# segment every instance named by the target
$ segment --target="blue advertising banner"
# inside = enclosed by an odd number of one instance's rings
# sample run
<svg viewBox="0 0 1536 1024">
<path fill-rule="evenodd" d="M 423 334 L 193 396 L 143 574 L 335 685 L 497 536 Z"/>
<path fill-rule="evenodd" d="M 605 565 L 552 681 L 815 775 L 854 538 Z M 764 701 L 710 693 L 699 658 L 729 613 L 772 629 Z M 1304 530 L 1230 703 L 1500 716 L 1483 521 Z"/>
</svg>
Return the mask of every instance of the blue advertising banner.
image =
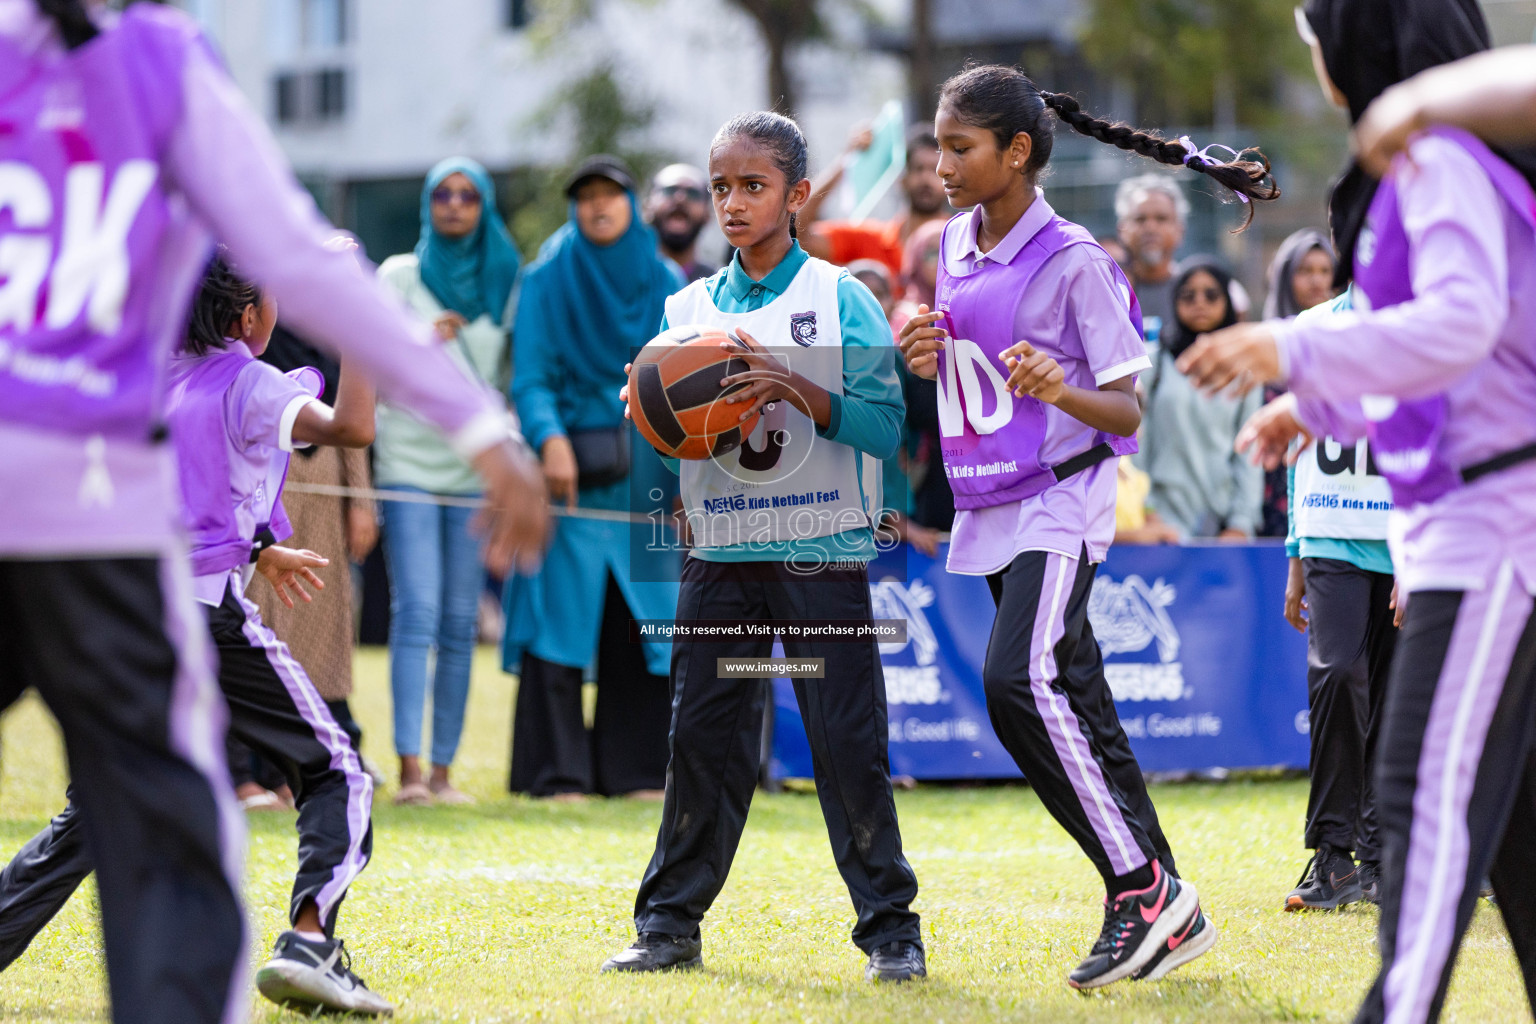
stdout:
<svg viewBox="0 0 1536 1024">
<path fill-rule="evenodd" d="M 1089 614 L 1123 725 L 1144 770 L 1160 772 L 1271 766 L 1306 767 L 1308 754 L 1305 640 L 1280 615 L 1288 565 L 1282 545 L 1243 545 L 1116 547 L 1099 569 L 1090 600 Z M 905 618 L 909 626 L 906 643 L 880 645 L 889 706 L 891 772 L 921 779 L 1006 778 L 1021 774 L 995 737 L 986 710 L 981 671 L 995 610 L 984 578 L 950 574 L 944 569 L 945 547 L 933 560 L 906 546 L 870 564 L 874 618 Z M 775 680 L 774 777 L 808 777 L 812 774 L 809 749 L 790 682 Z"/>
</svg>

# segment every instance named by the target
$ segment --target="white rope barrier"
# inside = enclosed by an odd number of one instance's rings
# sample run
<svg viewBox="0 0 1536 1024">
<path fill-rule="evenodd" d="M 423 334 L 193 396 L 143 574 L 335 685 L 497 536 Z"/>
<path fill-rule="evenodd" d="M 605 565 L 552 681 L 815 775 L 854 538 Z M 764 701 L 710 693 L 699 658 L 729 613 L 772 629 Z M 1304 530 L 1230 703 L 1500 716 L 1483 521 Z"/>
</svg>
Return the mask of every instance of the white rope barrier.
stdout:
<svg viewBox="0 0 1536 1024">
<path fill-rule="evenodd" d="M 390 501 L 467 508 L 482 508 L 486 506 L 484 499 L 476 497 L 441 495 L 412 491 L 370 489 L 324 484 L 314 484 L 290 481 L 284 485 L 284 492 L 316 494 L 341 498 L 368 499 L 375 501 Z M 655 517 L 617 510 L 570 508 L 561 503 L 552 503 L 550 509 L 552 516 L 613 522 L 649 524 L 655 522 Z"/>
</svg>

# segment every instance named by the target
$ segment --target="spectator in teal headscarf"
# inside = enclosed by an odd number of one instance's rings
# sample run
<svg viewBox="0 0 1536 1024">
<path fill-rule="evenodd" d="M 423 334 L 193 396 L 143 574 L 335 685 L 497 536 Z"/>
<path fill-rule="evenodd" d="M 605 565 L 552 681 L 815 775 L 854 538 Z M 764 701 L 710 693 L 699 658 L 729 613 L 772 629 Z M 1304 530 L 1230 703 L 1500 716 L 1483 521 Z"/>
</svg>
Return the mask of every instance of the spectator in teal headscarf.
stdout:
<svg viewBox="0 0 1536 1024">
<path fill-rule="evenodd" d="M 460 738 L 469 684 L 479 596 L 484 582 L 477 541 L 469 532 L 470 509 L 433 503 L 382 502 L 384 550 L 390 577 L 391 607 L 390 648 L 395 747 L 400 759 L 399 803 L 466 803 L 469 798 L 451 785 L 448 772 Z M 413 253 L 389 257 L 378 272 L 421 317 L 434 324 L 443 343 L 466 370 L 499 387 L 509 359 L 509 302 L 521 259 L 496 208 L 493 183 L 485 169 L 473 160 L 450 157 L 430 170 L 421 194 L 421 234 Z M 456 497 L 478 496 L 482 483 L 440 435 L 409 415 L 381 404 L 378 411 L 374 474 L 380 487 Z M 420 760 L 429 653 L 435 646 L 437 655 L 432 684 L 431 776 L 424 779 Z"/>
<path fill-rule="evenodd" d="M 571 517 L 560 520 L 540 575 L 508 580 L 503 667 L 520 675 L 513 739 L 511 789 L 539 796 L 644 793 L 658 796 L 665 783 L 670 707 L 668 676 L 669 642 L 630 643 L 629 619 L 670 619 L 675 615 L 680 557 L 674 545 L 656 545 L 651 524 Z M 623 416 L 624 365 L 659 331 L 665 298 L 684 284 L 674 265 L 659 254 L 654 233 L 642 223 L 629 170 L 613 157 L 595 157 L 579 167 L 568 182 L 572 217 L 545 244 L 521 284 L 514 336 L 517 371 L 511 390 L 527 440 L 541 456 L 554 502 L 585 509 L 670 513 L 677 480 Z M 584 725 L 581 691 L 584 674 L 599 683 L 593 730 Z"/>
</svg>

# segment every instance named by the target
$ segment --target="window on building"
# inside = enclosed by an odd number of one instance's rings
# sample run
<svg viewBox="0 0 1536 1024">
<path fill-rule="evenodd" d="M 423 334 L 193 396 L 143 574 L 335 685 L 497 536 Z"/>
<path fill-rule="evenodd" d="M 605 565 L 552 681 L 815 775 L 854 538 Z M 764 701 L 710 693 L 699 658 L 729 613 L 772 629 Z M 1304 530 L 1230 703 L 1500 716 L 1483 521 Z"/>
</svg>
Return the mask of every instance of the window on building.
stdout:
<svg viewBox="0 0 1536 1024">
<path fill-rule="evenodd" d="M 343 69 L 323 69 L 316 73 L 318 94 L 316 106 L 317 117 L 322 120 L 338 118 L 345 114 L 346 73 Z"/>
<path fill-rule="evenodd" d="M 347 41 L 347 0 L 299 0 L 301 9 L 302 45 L 304 50 L 311 52 L 338 48 Z"/>
<path fill-rule="evenodd" d="M 533 19 L 533 0 L 504 0 L 505 6 L 505 26 L 516 31 L 527 27 Z"/>
<path fill-rule="evenodd" d="M 311 70 L 280 72 L 273 77 L 274 118 L 279 124 L 296 125 L 311 124 L 337 120 L 345 116 L 347 104 L 347 72 L 341 68 L 328 67 Z"/>
<path fill-rule="evenodd" d="M 300 112 L 298 96 L 298 76 L 293 73 L 280 73 L 273 77 L 273 98 L 274 118 L 279 123 L 293 123 L 300 119 Z"/>
</svg>

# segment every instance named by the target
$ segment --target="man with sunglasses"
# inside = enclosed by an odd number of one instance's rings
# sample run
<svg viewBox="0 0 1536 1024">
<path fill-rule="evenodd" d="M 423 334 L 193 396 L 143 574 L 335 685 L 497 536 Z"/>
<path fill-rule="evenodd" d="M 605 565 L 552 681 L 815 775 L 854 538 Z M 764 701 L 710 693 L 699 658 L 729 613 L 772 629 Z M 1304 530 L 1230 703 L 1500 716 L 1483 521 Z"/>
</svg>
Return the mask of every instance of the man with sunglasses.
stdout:
<svg viewBox="0 0 1536 1024">
<path fill-rule="evenodd" d="M 709 276 L 719 268 L 697 258 L 697 238 L 711 216 L 707 179 L 703 171 L 691 165 L 679 163 L 667 166 L 654 176 L 644 204 L 644 214 L 658 235 L 660 253 L 675 263 L 688 282 Z"/>
</svg>

